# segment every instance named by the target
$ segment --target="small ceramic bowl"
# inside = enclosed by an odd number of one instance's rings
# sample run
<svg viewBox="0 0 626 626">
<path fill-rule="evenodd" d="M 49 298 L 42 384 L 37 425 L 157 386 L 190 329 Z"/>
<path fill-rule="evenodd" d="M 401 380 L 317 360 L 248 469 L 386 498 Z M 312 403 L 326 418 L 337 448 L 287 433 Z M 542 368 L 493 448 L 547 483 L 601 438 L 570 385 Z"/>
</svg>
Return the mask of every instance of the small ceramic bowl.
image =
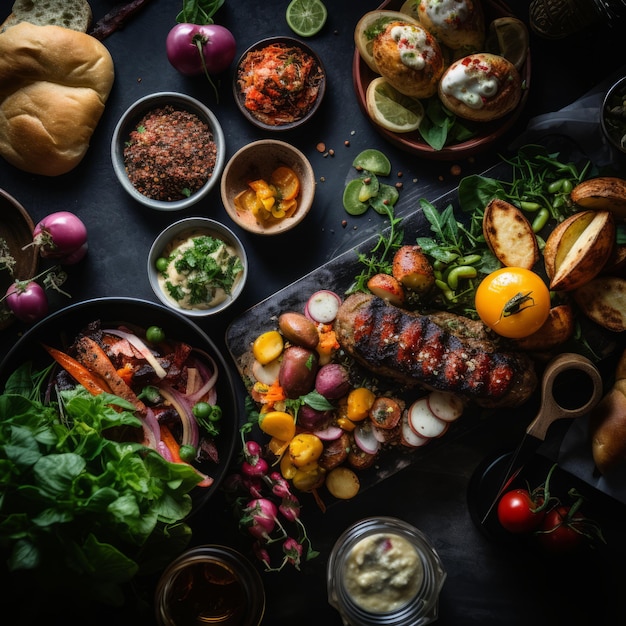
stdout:
<svg viewBox="0 0 626 626">
<path fill-rule="evenodd" d="M 207 196 L 217 185 L 225 163 L 225 140 L 223 131 L 215 115 L 201 102 L 187 95 L 174 92 L 160 92 L 143 97 L 130 106 L 122 116 L 114 129 L 111 146 L 111 155 L 114 171 L 120 183 L 130 196 L 140 203 L 152 209 L 163 211 L 175 211 L 185 209 L 195 204 Z M 158 190 L 150 191 L 151 198 L 137 189 L 129 177 L 126 166 L 124 152 L 126 145 L 129 141 L 131 132 L 135 131 L 142 120 L 148 113 L 171 104 L 175 111 L 185 111 L 195 115 L 208 126 L 215 146 L 215 156 L 212 170 L 206 182 L 189 196 L 171 200 L 157 199 Z M 184 184 L 184 174 L 180 185 Z M 179 190 L 173 191 L 179 196 Z M 183 160 L 187 156 L 182 155 Z"/>
<path fill-rule="evenodd" d="M 314 200 L 316 183 L 313 168 L 304 154 L 299 150 L 288 143 L 276 140 L 260 140 L 240 148 L 229 160 L 224 170 L 221 181 L 221 195 L 223 204 L 230 218 L 242 228 L 252 233 L 262 235 L 276 235 L 290 230 L 302 221 L 311 209 Z M 299 180 L 300 188 L 297 198 L 297 208 L 291 216 L 275 220 L 259 221 L 251 211 L 239 208 L 235 203 L 235 199 L 239 194 L 247 189 L 249 181 L 262 180 L 269 182 L 274 171 L 281 166 L 287 166 L 295 172 Z"/>
<path fill-rule="evenodd" d="M 605 96 L 602 105 L 600 119 L 602 130 L 609 143 L 617 150 L 626 154 L 626 76 L 623 77 L 610 87 Z"/>
<path fill-rule="evenodd" d="M 295 38 L 281 36 L 263 39 L 249 47 L 240 57 L 234 74 L 233 89 L 235 102 L 246 119 L 259 128 L 270 131 L 285 131 L 294 129 L 308 122 L 314 115 L 321 105 L 326 90 L 326 72 L 318 54 L 307 45 Z M 277 47 L 284 48 L 291 58 L 285 72 L 281 74 L 283 80 L 289 80 L 289 66 L 294 58 L 307 61 L 300 66 L 310 68 L 302 89 L 288 92 L 290 95 L 283 98 L 265 93 L 263 89 L 258 89 L 253 80 L 264 58 L 274 58 L 272 53 Z M 273 108 L 269 110 L 254 110 L 246 106 L 246 101 L 251 102 L 250 93 L 256 94 L 261 99 L 261 106 L 265 101 Z M 299 108 L 292 106 L 296 99 L 301 100 L 300 96 L 306 89 L 310 95 L 306 105 Z M 253 57 L 255 70 L 250 69 L 246 74 L 246 66 Z"/>
<path fill-rule="evenodd" d="M 34 222 L 24 207 L 13 197 L 5 191 L 0 189 L 0 254 L 12 258 L 14 262 L 2 263 L 0 271 L 0 297 L 4 295 L 9 286 L 17 279 L 22 280 L 31 278 L 36 274 L 39 258 L 37 246 L 24 247 L 33 241 Z M 0 329 L 6 328 L 15 321 L 15 317 L 9 312 L 5 304 L 0 303 Z"/>
<path fill-rule="evenodd" d="M 172 224 L 159 234 L 152 245 L 148 257 L 147 268 L 150 284 L 155 294 L 162 303 L 184 315 L 194 318 L 200 318 L 220 313 L 233 304 L 243 290 L 247 279 L 248 267 L 247 256 L 242 243 L 232 231 L 217 221 L 206 218 L 193 217 L 180 220 Z M 165 264 L 161 259 L 170 259 L 178 246 L 183 245 L 191 238 L 206 237 L 225 242 L 230 260 L 220 256 L 222 252 L 217 253 L 220 259 L 219 265 L 236 262 L 240 266 L 231 287 L 224 293 L 212 286 L 208 286 L 209 292 L 208 299 L 215 297 L 215 301 L 195 304 L 186 298 L 180 300 L 173 297 L 165 285 L 167 271 L 172 271 L 172 266 L 161 268 Z M 184 282 L 179 285 L 185 294 L 189 294 L 188 283 Z M 215 253 L 203 250 L 202 255 Z M 223 272 L 228 275 L 229 270 Z M 183 270 L 179 274 L 186 274 Z"/>
</svg>

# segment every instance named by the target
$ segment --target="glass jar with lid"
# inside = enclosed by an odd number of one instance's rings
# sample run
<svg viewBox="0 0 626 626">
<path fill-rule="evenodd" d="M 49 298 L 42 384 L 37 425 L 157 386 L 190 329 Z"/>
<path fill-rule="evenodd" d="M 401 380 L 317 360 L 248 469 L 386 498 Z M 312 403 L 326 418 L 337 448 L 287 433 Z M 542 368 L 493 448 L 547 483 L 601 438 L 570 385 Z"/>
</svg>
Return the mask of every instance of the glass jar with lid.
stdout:
<svg viewBox="0 0 626 626">
<path fill-rule="evenodd" d="M 224 626 L 260 626 L 265 610 L 265 595 L 261 577 L 250 561 L 236 551 L 226 546 L 204 545 L 189 549 L 168 565 L 158 582 L 155 594 L 155 609 L 158 626 L 195 626 L 202 623 L 218 623 Z"/>
<path fill-rule="evenodd" d="M 437 619 L 439 594 L 446 578 L 446 574 L 440 558 L 428 539 L 422 532 L 402 520 L 389 517 L 378 517 L 361 520 L 346 530 L 335 543 L 327 565 L 327 582 L 329 603 L 339 611 L 345 626 L 420 626 L 431 623 Z"/>
</svg>

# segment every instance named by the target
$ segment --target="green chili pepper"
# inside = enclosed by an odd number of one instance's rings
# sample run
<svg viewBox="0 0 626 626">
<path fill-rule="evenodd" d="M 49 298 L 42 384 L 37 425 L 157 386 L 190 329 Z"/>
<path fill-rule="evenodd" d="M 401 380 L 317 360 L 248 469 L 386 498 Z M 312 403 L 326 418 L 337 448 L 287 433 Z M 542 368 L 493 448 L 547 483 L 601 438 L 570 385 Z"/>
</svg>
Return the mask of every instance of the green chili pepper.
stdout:
<svg viewBox="0 0 626 626">
<path fill-rule="evenodd" d="M 475 278 L 477 275 L 477 271 L 475 267 L 466 265 L 458 266 L 452 269 L 448 275 L 447 280 L 448 285 L 452 291 L 456 290 L 458 286 L 459 279 L 466 278 Z"/>
<path fill-rule="evenodd" d="M 536 202 L 526 201 L 521 201 L 520 204 L 520 208 L 525 211 L 529 212 L 533 212 L 537 211 L 541 208 L 540 204 Z"/>
</svg>

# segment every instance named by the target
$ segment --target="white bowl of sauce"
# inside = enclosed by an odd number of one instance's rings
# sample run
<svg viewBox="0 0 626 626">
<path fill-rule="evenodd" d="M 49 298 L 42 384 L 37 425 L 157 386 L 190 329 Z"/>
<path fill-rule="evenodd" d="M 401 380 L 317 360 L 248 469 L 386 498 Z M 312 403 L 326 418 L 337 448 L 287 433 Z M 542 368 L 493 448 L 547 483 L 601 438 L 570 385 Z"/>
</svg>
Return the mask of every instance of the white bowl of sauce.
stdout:
<svg viewBox="0 0 626 626">
<path fill-rule="evenodd" d="M 407 626 L 421 626 L 436 621 L 438 614 L 438 599 L 446 574 L 440 559 L 427 537 L 416 528 L 399 519 L 387 517 L 363 519 L 346 530 L 337 540 L 330 556 L 327 567 L 328 602 L 336 608 L 347 626 Z"/>
<path fill-rule="evenodd" d="M 194 217 L 180 220 L 172 224 L 159 234 L 152 245 L 148 257 L 148 276 L 153 291 L 162 303 L 179 312 L 192 317 L 203 317 L 222 312 L 232 304 L 242 292 L 246 282 L 248 269 L 246 252 L 240 240 L 229 228 L 213 219 Z"/>
</svg>

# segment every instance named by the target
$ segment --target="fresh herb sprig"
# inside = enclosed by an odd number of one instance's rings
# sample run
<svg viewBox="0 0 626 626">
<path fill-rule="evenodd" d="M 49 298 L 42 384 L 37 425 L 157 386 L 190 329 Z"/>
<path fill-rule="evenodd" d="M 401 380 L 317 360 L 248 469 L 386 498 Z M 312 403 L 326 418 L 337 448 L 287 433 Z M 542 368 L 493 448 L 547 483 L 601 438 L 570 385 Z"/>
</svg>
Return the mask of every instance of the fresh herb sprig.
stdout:
<svg viewBox="0 0 626 626">
<path fill-rule="evenodd" d="M 214 23 L 213 16 L 222 6 L 226 0 L 183 0 L 183 7 L 176 19 L 177 23 L 188 23 L 201 25 Z"/>
<path fill-rule="evenodd" d="M 369 254 L 358 252 L 358 262 L 365 267 L 355 278 L 353 283 L 346 292 L 347 295 L 361 291 L 368 291 L 367 286 L 368 280 L 377 273 L 391 273 L 394 253 L 402 244 L 404 234 L 400 226 L 403 219 L 395 216 L 393 205 L 382 205 L 380 210 L 385 212 L 389 220 L 389 227 L 383 232 L 379 234 L 376 244 Z"/>
</svg>

